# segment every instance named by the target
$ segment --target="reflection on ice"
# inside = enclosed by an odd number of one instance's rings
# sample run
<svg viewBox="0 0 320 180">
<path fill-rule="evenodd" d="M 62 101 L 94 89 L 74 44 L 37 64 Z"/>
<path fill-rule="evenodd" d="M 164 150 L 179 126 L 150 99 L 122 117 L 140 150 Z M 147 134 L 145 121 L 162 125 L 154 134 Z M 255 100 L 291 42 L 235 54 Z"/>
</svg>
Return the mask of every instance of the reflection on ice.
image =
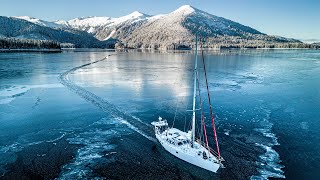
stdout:
<svg viewBox="0 0 320 180">
<path fill-rule="evenodd" d="M 95 87 L 99 87 L 110 88 L 114 86 L 119 86 L 123 89 L 133 92 L 137 95 L 141 95 L 153 89 L 167 89 L 171 93 L 173 97 L 184 96 L 188 95 L 189 88 L 188 81 L 192 79 L 188 74 L 192 72 L 192 64 L 188 59 L 193 59 L 193 55 L 188 55 L 187 60 L 182 56 L 174 54 L 139 54 L 139 56 L 130 56 L 127 54 L 123 54 L 118 56 L 114 56 L 105 61 L 90 65 L 90 67 L 78 69 L 69 75 L 70 80 L 74 81 L 78 85 L 86 87 L 92 86 Z M 162 59 L 173 61 L 169 64 Z"/>
</svg>

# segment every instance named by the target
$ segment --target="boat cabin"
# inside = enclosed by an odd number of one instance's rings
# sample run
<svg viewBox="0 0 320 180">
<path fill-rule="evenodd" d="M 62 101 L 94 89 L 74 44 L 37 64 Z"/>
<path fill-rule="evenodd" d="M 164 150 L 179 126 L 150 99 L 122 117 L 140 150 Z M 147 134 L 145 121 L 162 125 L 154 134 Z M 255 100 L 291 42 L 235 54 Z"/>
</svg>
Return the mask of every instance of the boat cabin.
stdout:
<svg viewBox="0 0 320 180">
<path fill-rule="evenodd" d="M 190 143 L 186 136 L 179 133 L 179 130 L 175 129 L 176 128 L 172 128 L 167 130 L 166 131 L 165 133 L 167 142 L 169 142 L 171 144 L 180 146 L 185 145 L 189 145 Z"/>
</svg>

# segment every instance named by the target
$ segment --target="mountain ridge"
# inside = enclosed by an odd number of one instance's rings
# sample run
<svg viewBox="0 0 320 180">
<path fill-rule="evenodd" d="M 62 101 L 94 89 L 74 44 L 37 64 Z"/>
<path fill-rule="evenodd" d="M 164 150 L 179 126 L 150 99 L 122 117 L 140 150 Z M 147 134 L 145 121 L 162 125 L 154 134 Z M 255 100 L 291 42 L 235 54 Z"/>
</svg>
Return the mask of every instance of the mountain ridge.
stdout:
<svg viewBox="0 0 320 180">
<path fill-rule="evenodd" d="M 137 11 L 135 11 L 127 15 L 115 18 L 111 17 L 103 17 L 92 16 L 72 19 L 68 21 L 62 20 L 52 22 L 24 16 L 19 18 L 37 25 L 52 29 L 56 31 L 68 32 L 78 34 L 82 32 L 85 38 L 89 35 L 97 40 L 96 44 L 103 42 L 109 41 L 114 43 L 115 48 L 137 48 L 168 49 L 193 48 L 196 31 L 202 39 L 203 48 L 256 48 L 307 47 L 311 47 L 298 40 L 275 36 L 270 36 L 252 28 L 230 20 L 225 18 L 213 15 L 189 5 L 185 5 L 169 13 L 165 14 L 151 16 Z M 72 43 L 67 41 L 57 38 L 57 42 Z M 91 44 L 85 43 L 88 48 Z M 7 36 L 2 34 L 0 32 L 0 36 Z M 96 41 L 89 38 L 91 42 Z M 33 38 L 31 35 L 26 38 Z M 21 36 L 24 38 L 27 36 Z"/>
<path fill-rule="evenodd" d="M 107 47 L 110 45 L 106 42 L 98 41 L 98 40 L 87 33 L 87 32 L 70 29 L 56 29 L 45 26 L 43 26 L 21 19 L 17 18 L 0 16 L 0 26 L 1 24 L 0 32 L 0 36 L 8 38 L 28 39 L 41 40 L 47 40 L 56 41 L 60 43 L 72 43 L 76 47 Z"/>
</svg>

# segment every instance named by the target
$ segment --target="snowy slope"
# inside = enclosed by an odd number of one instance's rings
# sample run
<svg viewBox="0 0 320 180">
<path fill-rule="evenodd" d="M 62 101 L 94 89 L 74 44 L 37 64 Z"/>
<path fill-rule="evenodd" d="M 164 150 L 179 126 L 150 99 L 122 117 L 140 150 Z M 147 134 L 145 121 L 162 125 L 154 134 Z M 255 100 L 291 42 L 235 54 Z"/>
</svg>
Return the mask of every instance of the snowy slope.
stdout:
<svg viewBox="0 0 320 180">
<path fill-rule="evenodd" d="M 183 26 L 183 22 L 188 15 L 193 14 L 194 10 L 185 6 L 184 6 L 171 13 L 166 14 L 156 18 L 149 18 L 148 21 L 143 24 L 138 28 L 133 31 L 130 36 L 123 37 L 123 41 L 131 47 L 139 48 L 142 47 L 148 48 L 152 46 L 151 48 L 157 48 L 160 46 L 168 46 L 174 42 L 182 42 L 187 40 L 191 40 L 193 38 L 191 33 L 188 29 Z"/>
<path fill-rule="evenodd" d="M 137 29 L 133 31 L 131 35 L 124 38 L 123 42 L 130 46 L 150 48 L 157 47 L 161 47 L 165 48 L 169 46 L 175 46 L 176 43 L 179 46 L 190 46 L 190 44 L 194 44 L 193 42 L 196 31 L 198 31 L 199 35 L 203 37 L 232 36 L 243 36 L 255 34 L 263 34 L 251 28 L 229 20 L 219 17 L 212 15 L 192 7 L 193 6 L 185 5 L 168 14 L 163 15 L 158 18 L 150 20 Z"/>
<path fill-rule="evenodd" d="M 51 40 L 56 41 L 62 43 L 71 43 L 78 47 L 105 47 L 109 46 L 108 42 L 103 42 L 99 41 L 91 35 L 86 32 L 82 31 L 75 30 L 69 29 L 63 30 L 65 29 L 56 29 L 33 23 L 29 22 L 29 21 L 17 18 L 13 18 L 0 16 L 0 22 L 1 26 L 0 31 L 0 37 L 16 38 L 25 39 Z"/>
<path fill-rule="evenodd" d="M 92 17 L 78 18 L 74 19 L 64 22 L 55 22 L 57 23 L 66 24 L 71 27 L 80 29 L 81 28 L 95 27 L 104 26 L 114 26 L 122 23 L 128 21 L 132 21 L 142 19 L 148 15 L 146 15 L 141 13 L 137 11 L 125 16 L 117 18 L 107 17 Z"/>
<path fill-rule="evenodd" d="M 46 21 L 31 17 L 27 16 L 14 16 L 14 18 L 22 19 L 33 23 L 38 25 L 52 28 L 61 28 L 66 27 L 62 25 L 57 23 L 53 22 Z"/>
<path fill-rule="evenodd" d="M 195 43 L 194 42 L 196 32 L 197 32 L 204 42 L 205 40 L 204 46 L 209 48 L 230 47 L 257 47 L 257 45 L 280 43 L 300 43 L 299 41 L 291 39 L 269 36 L 247 26 L 245 26 L 233 21 L 204 12 L 189 5 L 185 5 L 172 12 L 161 16 L 157 18 L 150 18 L 145 22 L 125 36 L 117 37 L 123 43 L 119 46 L 138 48 L 162 48 L 166 49 L 187 48 L 193 48 Z"/>
<path fill-rule="evenodd" d="M 236 22 L 220 17 L 213 15 L 210 14 L 195 8 L 188 5 L 186 5 L 179 8 L 176 13 L 178 14 L 185 13 L 181 16 L 184 16 L 185 18 L 183 23 L 184 27 L 194 32 L 198 30 L 199 33 L 206 36 L 226 35 L 230 35 L 232 36 L 236 35 L 239 36 L 249 34 L 262 34 L 262 33 L 254 29 L 247 26 L 242 25 Z"/>
<path fill-rule="evenodd" d="M 61 21 L 55 22 L 55 23 L 68 26 L 68 27 L 80 30 L 85 31 L 92 34 L 97 38 L 101 40 L 105 40 L 111 38 L 112 36 L 119 27 L 119 26 L 127 24 L 132 24 L 139 21 L 144 20 L 149 16 L 145 14 L 136 11 L 128 15 L 116 18 L 108 17 L 94 17 L 78 18 L 67 21 Z"/>
</svg>

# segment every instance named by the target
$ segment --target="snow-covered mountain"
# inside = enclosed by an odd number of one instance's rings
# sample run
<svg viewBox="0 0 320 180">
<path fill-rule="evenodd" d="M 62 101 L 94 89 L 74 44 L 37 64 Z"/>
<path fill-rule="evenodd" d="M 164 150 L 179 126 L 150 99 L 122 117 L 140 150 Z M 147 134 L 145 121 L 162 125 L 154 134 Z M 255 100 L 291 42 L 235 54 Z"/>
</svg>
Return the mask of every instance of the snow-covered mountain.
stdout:
<svg viewBox="0 0 320 180">
<path fill-rule="evenodd" d="M 89 27 L 111 26 L 113 26 L 118 25 L 127 21 L 133 22 L 136 21 L 143 19 L 146 17 L 148 17 L 148 15 L 136 11 L 128 15 L 116 18 L 108 17 L 94 17 L 78 18 L 67 21 L 65 23 L 59 22 L 55 22 L 58 24 L 63 24 L 68 26 L 71 27 L 80 29 L 83 28 L 85 29 Z"/>
<path fill-rule="evenodd" d="M 115 40 L 112 42 L 117 42 L 116 47 L 141 48 L 159 48 L 163 49 L 182 48 L 192 48 L 194 44 L 195 35 L 197 31 L 203 42 L 203 46 L 208 48 L 231 47 L 285 47 L 291 43 L 302 44 L 297 40 L 274 36 L 269 36 L 258 31 L 252 28 L 227 19 L 210 14 L 189 5 L 185 5 L 170 13 L 151 16 L 136 11 L 128 15 L 116 18 L 110 17 L 92 17 L 78 18 L 67 21 L 63 20 L 51 22 L 25 16 L 19 18 L 41 26 L 57 30 L 65 31 L 69 32 L 74 31 L 78 33 L 85 32 L 100 41 L 111 40 Z"/>
<path fill-rule="evenodd" d="M 75 45 L 73 46 L 80 47 L 109 47 L 109 42 L 103 42 L 98 40 L 88 33 L 87 32 L 70 29 L 56 29 L 49 27 L 46 25 L 39 25 L 20 18 L 13 18 L 0 16 L 0 26 L 1 24 L 0 33 L 0 37 L 9 38 L 27 39 L 46 40 L 51 40 L 56 41 L 62 43 L 71 43 Z M 40 21 L 36 21 L 37 23 Z"/>
<path fill-rule="evenodd" d="M 14 18 L 22 19 L 33 23 L 38 25 L 52 28 L 60 28 L 65 27 L 65 26 L 58 24 L 58 23 L 46 21 L 38 19 L 33 17 L 25 16 L 14 16 Z"/>
<path fill-rule="evenodd" d="M 94 17 L 78 18 L 67 21 L 59 21 L 55 22 L 55 23 L 79 30 L 85 31 L 94 35 L 97 39 L 102 40 L 106 40 L 112 37 L 112 36 L 119 27 L 126 24 L 130 24 L 130 25 L 140 21 L 146 20 L 146 18 L 150 16 L 137 11 L 134 12 L 128 15 L 116 18 L 108 17 Z"/>
<path fill-rule="evenodd" d="M 257 42 L 264 44 L 265 41 L 273 42 L 277 42 L 277 38 L 275 37 L 268 36 L 254 29 L 221 17 L 215 16 L 188 5 L 185 5 L 168 14 L 166 14 L 158 18 L 148 21 L 137 28 L 125 37 L 118 37 L 122 42 L 124 46 L 139 48 L 183 48 L 188 47 L 192 48 L 194 44 L 195 35 L 197 31 L 204 42 L 204 46 L 211 48 L 222 47 L 227 47 L 230 45 L 237 47 L 244 45 L 249 47 L 254 46 Z M 286 42 L 292 41 L 290 39 Z"/>
<path fill-rule="evenodd" d="M 185 5 L 172 12 L 167 14 L 151 16 L 138 12 L 137 11 L 129 15 L 117 18 L 103 17 L 98 17 L 84 18 L 71 20 L 62 24 L 66 24 L 70 27 L 86 31 L 94 35 L 98 40 L 105 40 L 110 38 L 119 39 L 126 46 L 137 48 L 145 47 L 146 48 L 166 48 L 173 44 L 177 44 L 189 46 L 193 42 L 195 33 L 198 29 L 199 34 L 206 37 L 227 36 L 241 36 L 255 34 L 263 34 L 251 28 L 220 17 L 214 16 L 188 5 Z"/>
</svg>

